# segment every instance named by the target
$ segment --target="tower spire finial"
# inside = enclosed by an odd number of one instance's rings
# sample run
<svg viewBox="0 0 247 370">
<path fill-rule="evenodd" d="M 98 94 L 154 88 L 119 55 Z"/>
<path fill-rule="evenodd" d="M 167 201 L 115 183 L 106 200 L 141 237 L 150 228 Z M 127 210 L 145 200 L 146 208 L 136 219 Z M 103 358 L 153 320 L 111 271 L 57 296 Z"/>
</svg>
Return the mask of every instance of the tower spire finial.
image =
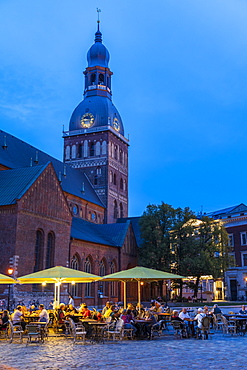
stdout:
<svg viewBox="0 0 247 370">
<path fill-rule="evenodd" d="M 97 8 L 98 18 L 97 22 L 98 24 L 98 32 L 99 30 L 100 16 L 99 15 L 101 11 L 101 9 Z"/>
<path fill-rule="evenodd" d="M 102 35 L 99 29 L 100 20 L 99 17 L 99 13 L 102 11 L 98 8 L 97 7 L 98 19 L 97 21 L 98 25 L 97 32 L 95 34 L 95 42 L 101 42 L 102 44 Z"/>
</svg>

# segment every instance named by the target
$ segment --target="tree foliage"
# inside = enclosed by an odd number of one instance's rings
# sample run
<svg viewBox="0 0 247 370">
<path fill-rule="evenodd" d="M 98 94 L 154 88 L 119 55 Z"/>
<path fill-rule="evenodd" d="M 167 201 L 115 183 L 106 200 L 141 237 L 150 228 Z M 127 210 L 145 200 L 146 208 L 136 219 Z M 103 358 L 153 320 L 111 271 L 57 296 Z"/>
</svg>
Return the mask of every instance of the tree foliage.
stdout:
<svg viewBox="0 0 247 370">
<path fill-rule="evenodd" d="M 221 223 L 207 217 L 196 218 L 195 214 L 188 208 L 174 208 L 167 204 L 163 203 L 160 205 L 149 205 L 140 220 L 141 235 L 143 242 L 140 251 L 140 262 L 144 266 L 165 271 L 170 271 L 184 276 L 188 276 L 196 278 L 196 283 L 194 288 L 195 296 L 197 295 L 199 282 L 202 275 L 212 275 L 214 279 L 223 277 L 224 273 L 230 264 L 228 240 L 228 235 Z M 182 288 L 182 280 L 179 287 Z"/>
</svg>

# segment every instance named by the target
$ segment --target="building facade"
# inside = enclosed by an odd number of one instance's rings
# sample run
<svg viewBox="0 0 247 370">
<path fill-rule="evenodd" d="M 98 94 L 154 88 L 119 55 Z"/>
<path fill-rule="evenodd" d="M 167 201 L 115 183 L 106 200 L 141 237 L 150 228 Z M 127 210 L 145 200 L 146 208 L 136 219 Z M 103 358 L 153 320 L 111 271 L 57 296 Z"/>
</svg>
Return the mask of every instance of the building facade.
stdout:
<svg viewBox="0 0 247 370">
<path fill-rule="evenodd" d="M 64 162 L 59 161 L 34 147 L 5 132 L 0 131 L 0 247 L 1 254 L 0 272 L 6 275 L 9 265 L 14 263 L 14 276 L 16 277 L 58 265 L 74 268 L 101 276 L 137 265 L 137 243 L 131 221 L 127 219 L 128 213 L 128 141 L 124 136 L 124 128 L 120 115 L 112 102 L 111 79 L 112 73 L 109 68 L 109 52 L 102 43 L 102 35 L 98 27 L 94 43 L 87 54 L 88 66 L 84 72 L 85 78 L 84 100 L 78 105 L 72 114 L 68 131 L 64 132 Z M 122 300 L 121 283 L 94 283 L 90 284 L 65 285 L 61 288 L 65 301 L 69 290 L 73 293 L 77 304 L 83 301 L 90 305 L 101 305 L 108 299 L 118 301 Z M 28 297 L 35 296 L 50 299 L 54 287 L 50 286 L 43 287 L 36 285 L 15 285 L 12 300 L 27 303 Z M 7 289 L 3 284 L 0 288 L 0 298 L 6 299 Z M 126 218 L 121 222 L 120 217 Z"/>
</svg>

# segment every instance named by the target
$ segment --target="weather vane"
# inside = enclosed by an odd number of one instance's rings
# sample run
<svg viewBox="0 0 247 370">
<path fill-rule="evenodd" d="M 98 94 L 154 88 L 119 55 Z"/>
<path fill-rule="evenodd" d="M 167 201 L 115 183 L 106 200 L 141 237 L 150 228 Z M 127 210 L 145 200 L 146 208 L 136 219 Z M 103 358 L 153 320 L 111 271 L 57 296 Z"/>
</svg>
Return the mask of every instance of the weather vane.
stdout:
<svg viewBox="0 0 247 370">
<path fill-rule="evenodd" d="M 101 9 L 97 8 L 98 18 L 97 22 L 100 23 L 99 14 L 101 11 Z"/>
</svg>

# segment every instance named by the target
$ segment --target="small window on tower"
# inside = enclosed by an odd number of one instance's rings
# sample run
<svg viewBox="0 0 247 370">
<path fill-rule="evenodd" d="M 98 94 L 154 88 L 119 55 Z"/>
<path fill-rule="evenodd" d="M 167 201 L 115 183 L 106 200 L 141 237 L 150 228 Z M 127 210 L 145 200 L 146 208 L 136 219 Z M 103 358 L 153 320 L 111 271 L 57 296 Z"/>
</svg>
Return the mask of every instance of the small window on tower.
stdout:
<svg viewBox="0 0 247 370">
<path fill-rule="evenodd" d="M 95 83 L 96 78 L 96 74 L 94 72 L 91 76 L 91 84 L 94 85 Z"/>
<path fill-rule="evenodd" d="M 103 74 L 99 74 L 99 84 L 104 84 L 104 75 Z"/>
</svg>

